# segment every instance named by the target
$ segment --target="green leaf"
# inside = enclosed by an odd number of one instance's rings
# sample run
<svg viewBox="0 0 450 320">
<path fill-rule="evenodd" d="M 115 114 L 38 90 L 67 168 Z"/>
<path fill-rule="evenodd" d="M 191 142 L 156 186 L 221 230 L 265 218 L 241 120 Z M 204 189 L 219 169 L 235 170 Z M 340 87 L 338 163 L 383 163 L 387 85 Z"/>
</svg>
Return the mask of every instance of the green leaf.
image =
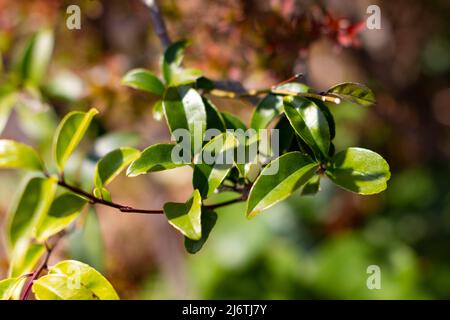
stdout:
<svg viewBox="0 0 450 320">
<path fill-rule="evenodd" d="M 65 275 L 57 274 L 50 274 L 42 277 L 35 281 L 32 287 L 32 290 L 37 300 L 98 300 L 97 296 L 92 291 L 81 285 L 79 287 L 73 279 Z"/>
<path fill-rule="evenodd" d="M 163 104 L 164 112 L 170 129 L 172 133 L 177 129 L 186 129 L 190 133 L 191 149 L 194 154 L 201 148 L 201 144 L 206 127 L 206 110 L 201 96 L 194 89 L 184 86 L 179 87 L 172 87 L 167 89 L 164 97 Z"/>
<path fill-rule="evenodd" d="M 283 99 L 279 95 L 269 94 L 261 100 L 258 104 L 254 110 L 251 121 L 250 127 L 256 129 L 262 129 L 267 127 L 274 118 L 283 112 Z M 299 83 L 288 83 L 283 85 L 276 88 L 278 90 L 285 90 L 290 91 L 293 93 L 301 93 L 309 91 L 309 87 L 303 84 Z"/>
<path fill-rule="evenodd" d="M 39 171 L 43 171 L 43 164 L 40 158 L 34 149 L 27 145 L 11 140 L 0 140 L 0 168 L 12 168 L 25 169 Z"/>
<path fill-rule="evenodd" d="M 97 163 L 94 174 L 94 184 L 96 188 L 100 190 L 107 185 L 118 175 L 132 162 L 137 159 L 140 155 L 140 151 L 136 149 L 128 147 L 123 147 L 118 149 L 117 149 L 110 152 L 101 159 Z"/>
<path fill-rule="evenodd" d="M 163 83 L 159 79 L 158 77 L 149 71 L 144 69 L 133 69 L 126 74 L 122 79 L 122 84 L 139 90 L 149 92 L 159 96 L 163 96 L 165 88 Z"/>
<path fill-rule="evenodd" d="M 48 65 L 50 61 L 53 49 L 54 41 L 53 32 L 48 29 L 44 29 L 33 35 L 33 37 L 28 42 L 21 60 L 19 64 L 19 70 L 22 81 L 32 84 L 39 85 L 46 76 Z"/>
<path fill-rule="evenodd" d="M 335 95 L 340 98 L 348 101 L 355 104 L 363 106 L 370 106 L 376 103 L 375 97 L 372 91 L 367 87 L 361 84 L 356 83 L 352 83 L 344 83 L 334 86 L 327 91 L 327 93 Z"/>
<path fill-rule="evenodd" d="M 93 193 L 96 198 L 99 198 L 107 201 L 111 201 L 112 200 L 110 192 L 105 188 L 101 187 L 102 188 L 94 188 Z"/>
<path fill-rule="evenodd" d="M 262 171 L 259 177 L 257 178 L 250 191 L 247 206 L 247 217 L 253 217 L 262 211 L 285 199 L 309 180 L 315 173 L 319 165 L 313 161 L 310 157 L 299 152 L 291 152 L 285 154 L 269 163 Z"/>
<path fill-rule="evenodd" d="M 19 277 L 14 277 L 16 278 L 11 278 L 5 279 L 0 281 L 0 300 L 9 300 L 13 295 L 16 289 L 23 280 L 23 278 Z"/>
<path fill-rule="evenodd" d="M 293 142 L 295 142 L 295 132 L 290 124 L 290 123 L 286 116 L 282 116 L 279 121 L 275 127 L 275 129 L 279 130 L 279 153 L 282 154 L 286 152 L 290 149 Z"/>
<path fill-rule="evenodd" d="M 79 214 L 84 206 L 88 201 L 72 193 L 64 193 L 66 194 L 59 195 L 53 202 L 47 214 L 41 223 L 37 228 L 36 233 L 36 237 L 38 241 L 43 241 L 53 235 L 61 231 L 74 221 L 74 220 Z"/>
<path fill-rule="evenodd" d="M 201 216 L 202 236 L 199 240 L 192 240 L 186 237 L 184 243 L 186 249 L 188 253 L 194 254 L 198 252 L 203 247 L 216 223 L 217 219 L 217 214 L 213 211 L 208 210 L 203 208 Z"/>
<path fill-rule="evenodd" d="M 132 177 L 147 173 L 171 169 L 187 165 L 189 163 L 176 163 L 172 161 L 172 152 L 176 145 L 174 144 L 156 144 L 145 149 L 141 154 L 139 158 L 133 161 L 127 170 L 127 176 Z"/>
<path fill-rule="evenodd" d="M 86 112 L 79 112 L 77 111 L 71 112 L 65 116 L 57 128 L 53 143 L 53 155 L 59 170 L 62 172 L 68 159 L 83 137 L 89 126 L 93 118 L 99 112 L 93 108 Z"/>
<path fill-rule="evenodd" d="M 117 300 L 120 298 L 108 280 L 96 270 L 88 265 L 74 260 L 66 260 L 58 263 L 52 267 L 49 268 L 49 275 L 57 275 L 75 278 L 78 278 L 81 286 L 94 293 L 95 297 L 101 300 Z"/>
<path fill-rule="evenodd" d="M 330 140 L 333 140 L 335 137 L 335 123 L 334 118 L 327 105 L 327 104 L 320 100 L 316 99 L 311 99 L 320 109 L 327 120 L 328 124 L 329 124 Z"/>
<path fill-rule="evenodd" d="M 181 65 L 184 55 L 185 48 L 189 45 L 189 42 L 185 40 L 181 40 L 170 45 L 166 50 L 163 57 L 162 70 L 165 81 L 168 86 L 172 86 L 184 84 L 191 82 L 194 82 L 197 78 L 201 77 L 201 71 L 196 69 L 183 69 Z"/>
<path fill-rule="evenodd" d="M 330 137 L 329 126 L 326 118 L 318 106 L 311 101 L 300 97 L 286 97 L 284 101 L 285 103 L 284 107 L 286 115 L 292 126 L 296 132 L 307 144 L 313 151 L 316 157 L 320 159 L 327 159 L 330 143 Z"/>
<path fill-rule="evenodd" d="M 313 195 L 315 194 L 319 191 L 320 187 L 320 177 L 319 175 L 315 175 L 304 185 L 301 191 L 301 195 Z"/>
<path fill-rule="evenodd" d="M 202 197 L 206 198 L 214 194 L 215 190 L 219 187 L 234 165 L 234 150 L 237 145 L 237 141 L 233 133 L 223 133 L 209 141 L 203 148 L 199 156 L 199 163 L 196 163 L 194 167 L 193 178 L 193 184 L 194 188 L 199 190 Z M 213 158 L 206 160 L 209 162 L 205 163 L 205 157 Z M 214 160 L 214 163 L 210 163 L 210 160 Z"/>
<path fill-rule="evenodd" d="M 370 150 L 359 148 L 349 148 L 344 151 L 337 153 L 331 160 L 331 165 L 326 171 L 326 175 L 337 185 L 349 191 L 365 195 L 367 195 L 379 193 L 386 189 L 388 181 L 390 177 L 390 172 L 388 163 L 378 154 Z"/>
<path fill-rule="evenodd" d="M 164 115 L 163 105 L 163 101 L 162 100 L 158 100 L 153 106 L 152 110 L 153 118 L 157 121 L 161 121 Z"/>
<path fill-rule="evenodd" d="M 203 101 L 205 106 L 207 122 L 207 129 L 216 129 L 222 132 L 226 132 L 226 127 L 225 122 L 221 114 L 216 107 L 209 99 L 203 98 Z"/>
<path fill-rule="evenodd" d="M 17 277 L 32 272 L 41 258 L 44 254 L 46 250 L 44 245 L 31 243 L 30 240 L 24 239 L 20 243 L 16 248 L 11 257 L 9 271 L 9 275 L 12 277 Z"/>
<path fill-rule="evenodd" d="M 192 197 L 185 203 L 166 203 L 163 208 L 169 222 L 173 227 L 180 231 L 183 235 L 192 240 L 200 240 L 202 236 L 201 217 L 201 209 L 202 201 L 199 190 L 194 190 Z"/>
<path fill-rule="evenodd" d="M 226 128 L 229 129 L 238 130 L 236 129 L 241 129 L 245 131 L 247 130 L 247 127 L 239 118 L 232 114 L 228 112 L 222 112 L 221 114 L 225 122 Z"/>
<path fill-rule="evenodd" d="M 19 242 L 35 236 L 36 229 L 45 218 L 52 202 L 56 190 L 57 182 L 55 178 L 51 177 L 50 178 L 32 177 L 26 184 L 15 201 L 9 214 L 9 221 L 7 231 L 7 235 L 9 243 L 14 253 L 16 247 Z"/>
</svg>

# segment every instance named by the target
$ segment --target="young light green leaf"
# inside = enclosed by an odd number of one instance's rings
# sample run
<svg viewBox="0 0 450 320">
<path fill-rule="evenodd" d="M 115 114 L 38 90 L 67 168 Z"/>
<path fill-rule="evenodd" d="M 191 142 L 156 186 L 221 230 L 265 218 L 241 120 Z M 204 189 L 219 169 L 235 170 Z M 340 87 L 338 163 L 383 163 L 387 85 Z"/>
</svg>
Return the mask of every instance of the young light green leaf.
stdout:
<svg viewBox="0 0 450 320">
<path fill-rule="evenodd" d="M 388 163 L 378 154 L 370 150 L 359 148 L 349 148 L 344 151 L 337 153 L 331 160 L 331 165 L 326 171 L 326 175 L 337 185 L 349 191 L 365 195 L 367 195 L 379 193 L 386 189 L 388 181 L 390 177 L 390 172 Z"/>
<path fill-rule="evenodd" d="M 51 177 L 50 178 L 32 177 L 26 184 L 15 201 L 9 214 L 9 221 L 7 229 L 7 236 L 10 246 L 14 252 L 18 243 L 24 239 L 29 239 L 35 235 L 36 229 L 45 218 L 52 202 L 56 190 L 57 182 L 55 178 Z"/>
<path fill-rule="evenodd" d="M 22 81 L 35 85 L 40 85 L 46 74 L 53 50 L 54 40 L 53 32 L 48 29 L 44 29 L 33 35 L 33 37 L 28 42 L 21 60 L 18 67 Z"/>
<path fill-rule="evenodd" d="M 330 143 L 330 137 L 329 126 L 326 118 L 318 106 L 311 101 L 300 97 L 286 97 L 284 100 L 284 105 L 285 113 L 289 121 L 296 132 L 307 144 L 313 151 L 316 157 L 320 159 L 327 159 Z"/>
<path fill-rule="evenodd" d="M 93 118 L 99 112 L 93 108 L 86 112 L 79 112 L 77 111 L 71 112 L 65 116 L 57 128 L 53 143 L 53 155 L 58 168 L 62 172 L 68 159 L 83 137 L 89 126 Z"/>
<path fill-rule="evenodd" d="M 347 82 L 349 83 L 344 83 L 334 86 L 326 92 L 335 95 L 343 100 L 346 100 L 355 104 L 363 106 L 370 106 L 376 103 L 375 96 L 371 89 L 361 84 Z"/>
<path fill-rule="evenodd" d="M 40 224 L 36 227 L 36 239 L 41 242 L 64 229 L 73 222 L 76 217 L 78 216 L 85 204 L 87 204 L 87 200 L 71 193 L 64 193 L 55 198 L 47 214 Z"/>
<path fill-rule="evenodd" d="M 39 171 L 43 171 L 43 164 L 40 158 L 34 149 L 27 145 L 11 140 L 5 140 L 1 139 L 0 142 L 0 168 L 12 168 L 25 169 Z"/>
<path fill-rule="evenodd" d="M 185 203 L 172 203 L 170 202 L 165 204 L 163 209 L 170 224 L 175 228 L 180 231 L 183 235 L 192 240 L 200 240 L 202 236 L 201 217 L 201 211 L 202 201 L 200 193 L 198 190 L 194 190 L 192 197 Z"/>
<path fill-rule="evenodd" d="M 35 281 L 32 287 L 32 290 L 37 300 L 98 300 L 98 297 L 90 290 L 82 285 L 77 285 L 75 278 L 60 274 L 48 274 Z"/>
<path fill-rule="evenodd" d="M 269 163 L 263 170 L 253 185 L 250 191 L 247 206 L 247 217 L 253 217 L 262 211 L 285 199 L 309 180 L 315 173 L 319 165 L 313 161 L 310 157 L 299 152 L 291 152 L 285 154 Z"/>
<path fill-rule="evenodd" d="M 96 270 L 88 265 L 74 260 L 66 260 L 58 263 L 52 267 L 49 268 L 49 275 L 60 275 L 68 277 L 78 277 L 81 286 L 94 293 L 95 297 L 101 300 L 117 300 L 120 298 L 108 280 Z"/>
<path fill-rule="evenodd" d="M 258 104 L 254 110 L 251 121 L 250 127 L 256 129 L 262 129 L 267 127 L 271 122 L 274 118 L 283 112 L 283 100 L 281 96 L 275 95 L 273 94 L 269 94 L 261 100 Z M 303 93 L 309 91 L 309 87 L 303 84 L 299 83 L 288 83 L 275 88 L 278 90 L 282 90 L 289 91 L 293 93 Z"/>
<path fill-rule="evenodd" d="M 228 133 L 223 133 L 214 138 L 205 145 L 199 155 L 198 160 L 194 167 L 193 178 L 193 184 L 194 188 L 199 190 L 202 197 L 206 198 L 214 194 L 215 190 L 219 187 L 234 165 L 234 151 L 237 145 L 237 141 L 233 133 L 226 132 Z"/>
<path fill-rule="evenodd" d="M 159 79 L 156 75 L 149 71 L 144 69 L 133 69 L 126 74 L 122 79 L 122 84 L 139 90 L 149 92 L 159 96 L 163 96 L 165 88 L 163 83 Z"/>
<path fill-rule="evenodd" d="M 190 134 L 191 149 L 194 154 L 199 151 L 206 127 L 206 110 L 202 98 L 196 90 L 186 86 L 179 87 L 172 87 L 167 89 L 164 97 L 163 104 L 164 112 L 171 132 L 174 133 L 175 130 L 180 129 L 186 129 Z"/>
<path fill-rule="evenodd" d="M 214 227 L 216 223 L 217 219 L 217 214 L 213 211 L 208 210 L 203 208 L 201 216 L 202 236 L 199 240 L 192 240 L 186 237 L 184 243 L 186 249 L 188 253 L 194 254 L 198 252 L 203 246 L 207 240 L 211 231 Z"/>
<path fill-rule="evenodd" d="M 94 188 L 93 193 L 96 198 L 99 198 L 108 201 L 112 201 L 111 195 L 109 191 L 106 188 L 102 187 L 100 188 Z"/>
<path fill-rule="evenodd" d="M 136 149 L 128 147 L 124 147 L 117 149 L 110 152 L 101 159 L 97 163 L 94 174 L 94 184 L 97 189 L 102 190 L 102 188 L 106 186 L 118 175 L 132 162 L 137 159 L 140 155 L 140 151 Z"/>
<path fill-rule="evenodd" d="M 23 280 L 23 278 L 21 277 L 14 277 L 16 278 L 11 278 L 5 279 L 0 281 L 0 300 L 8 300 L 13 296 L 14 292 L 19 285 Z"/>
<path fill-rule="evenodd" d="M 189 163 L 176 163 L 172 161 L 172 152 L 176 145 L 174 144 L 156 144 L 145 149 L 141 154 L 139 158 L 133 161 L 127 170 L 127 176 L 132 177 L 147 173 L 171 169 L 187 165 Z"/>
</svg>

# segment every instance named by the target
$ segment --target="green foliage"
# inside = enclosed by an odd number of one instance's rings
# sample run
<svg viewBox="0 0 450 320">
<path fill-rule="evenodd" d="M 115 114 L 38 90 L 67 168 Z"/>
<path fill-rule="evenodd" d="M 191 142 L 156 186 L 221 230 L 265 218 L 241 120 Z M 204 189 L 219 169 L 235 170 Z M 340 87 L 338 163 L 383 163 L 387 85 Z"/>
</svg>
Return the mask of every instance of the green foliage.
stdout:
<svg viewBox="0 0 450 320">
<path fill-rule="evenodd" d="M 161 97 L 164 93 L 164 85 L 154 74 L 147 70 L 143 69 L 134 69 L 129 72 L 124 76 L 122 80 L 122 84 L 139 90 L 149 92 Z"/>
<path fill-rule="evenodd" d="M 333 140 L 337 131 L 331 106 L 344 102 L 365 106 L 374 105 L 375 99 L 371 90 L 362 85 L 351 83 L 338 84 L 321 95 L 302 83 L 288 83 L 265 90 L 251 91 L 246 96 L 265 95 L 256 106 L 250 122 L 250 129 L 266 129 L 274 127 L 279 131 L 280 153 L 271 158 L 271 143 L 264 145 L 261 133 L 245 136 L 234 135 L 230 130 L 247 131 L 247 124 L 232 113 L 219 111 L 210 98 L 216 90 L 214 82 L 202 76 L 198 70 L 183 67 L 182 61 L 187 41 L 173 43 L 164 53 L 161 70 L 163 81 L 150 71 L 143 69 L 130 70 L 123 78 L 122 84 L 160 97 L 153 107 L 153 114 L 158 120 L 164 118 L 178 144 L 160 143 L 147 147 L 142 152 L 132 147 L 139 142 L 134 135 L 120 133 L 102 137 L 95 142 L 95 159 L 97 163 L 92 173 L 94 189 L 91 194 L 66 181 L 66 164 L 84 136 L 98 111 L 94 108 L 86 112 L 75 111 L 67 114 L 56 128 L 52 148 L 57 174 L 47 170 L 39 155 L 29 146 L 10 140 L 0 140 L 0 168 L 13 168 L 37 171 L 20 190 L 9 212 L 6 235 L 10 251 L 10 278 L 0 282 L 0 296 L 4 299 L 14 298 L 22 289 L 24 275 L 35 270 L 37 264 L 50 249 L 48 245 L 50 239 L 65 230 L 70 229 L 88 203 L 107 205 L 126 212 L 164 213 L 169 223 L 185 237 L 185 248 L 190 253 L 197 253 L 204 245 L 219 218 L 216 209 L 238 201 L 246 205 L 245 216 L 252 218 L 301 189 L 301 196 L 319 194 L 321 179 L 328 177 L 337 185 L 349 191 L 365 195 L 379 193 L 386 189 L 390 174 L 388 163 L 377 153 L 363 148 L 349 148 L 335 154 Z M 113 197 L 106 187 L 124 170 L 129 177 L 186 166 L 193 167 L 193 195 L 186 203 L 167 202 L 161 210 L 136 209 L 113 202 Z M 109 282 L 97 271 L 84 263 L 75 261 L 63 261 L 50 268 L 48 274 L 34 281 L 32 289 L 37 299 L 119 299 Z M 52 33 L 43 32 L 37 34 L 27 46 L 19 66 L 21 81 L 31 86 L 28 90 L 38 95 L 37 88 L 42 82 L 52 49 Z M 100 230 L 94 212 L 90 211 L 87 217 L 94 221 L 92 230 L 85 229 L 72 238 L 78 247 L 72 245 L 80 259 L 102 268 L 102 250 Z M 16 88 L 0 92 L 0 128 L 2 130 L 16 98 Z M 223 194 L 224 190 L 232 190 L 237 196 L 231 201 L 215 203 L 212 199 Z M 179 146 L 178 142 L 189 142 L 189 155 Z M 238 150 L 246 151 L 243 163 L 234 153 Z M 258 158 L 246 157 L 256 145 Z M 184 129 L 190 136 L 177 135 L 178 129 Z M 174 153 L 182 157 L 182 162 L 173 160 Z M 224 97 L 240 97 L 234 93 L 225 93 Z M 214 134 L 206 133 L 206 129 L 215 129 Z M 92 241 L 100 244 L 92 246 Z"/>
<path fill-rule="evenodd" d="M 201 217 L 201 211 L 202 201 L 200 193 L 198 190 L 194 190 L 192 197 L 185 203 L 175 203 L 169 202 L 164 205 L 164 212 L 170 224 L 182 233 L 183 235 L 192 240 L 200 240 L 202 236 Z"/>
<path fill-rule="evenodd" d="M 34 149 L 28 146 L 18 142 L 10 140 L 0 140 L 0 168 L 11 168 L 26 169 L 36 171 L 43 171 L 43 166 L 42 161 Z"/>
<path fill-rule="evenodd" d="M 360 194 L 367 195 L 379 193 L 386 189 L 390 175 L 389 166 L 385 160 L 378 154 L 369 150 L 361 148 L 348 148 L 347 150 L 337 153 L 331 160 L 331 165 L 326 171 L 327 176 L 335 183 L 345 189 Z"/>
<path fill-rule="evenodd" d="M 96 109 L 92 109 L 87 112 L 71 112 L 65 116 L 57 128 L 53 144 L 53 153 L 56 164 L 61 173 L 62 172 L 67 161 L 74 150 L 78 145 L 86 132 L 92 119 L 98 112 Z"/>
<path fill-rule="evenodd" d="M 247 217 L 253 217 L 262 211 L 285 199 L 309 180 L 314 174 L 318 168 L 319 164 L 313 161 L 310 157 L 299 152 L 291 152 L 285 154 L 271 162 L 261 173 L 253 185 L 249 195 L 247 210 Z M 277 174 L 266 173 L 270 170 L 273 170 L 274 167 L 278 167 Z"/>
<path fill-rule="evenodd" d="M 42 300 L 115 300 L 120 299 L 111 284 L 97 271 L 86 264 L 76 261 L 68 260 L 62 261 L 52 267 L 49 268 L 48 275 L 42 277 L 37 280 L 32 287 L 37 299 Z"/>
</svg>

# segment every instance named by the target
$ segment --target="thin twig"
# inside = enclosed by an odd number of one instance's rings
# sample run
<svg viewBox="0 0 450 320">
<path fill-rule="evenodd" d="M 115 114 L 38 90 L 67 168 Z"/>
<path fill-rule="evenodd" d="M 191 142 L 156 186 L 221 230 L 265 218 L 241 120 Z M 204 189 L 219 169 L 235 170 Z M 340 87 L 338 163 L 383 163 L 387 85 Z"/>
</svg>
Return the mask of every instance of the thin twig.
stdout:
<svg viewBox="0 0 450 320">
<path fill-rule="evenodd" d="M 32 274 L 32 276 L 24 290 L 22 296 L 21 295 L 21 300 L 27 300 L 33 284 L 36 279 L 38 278 L 42 271 L 46 268 L 50 257 L 53 250 L 56 246 L 59 239 L 58 240 L 51 248 L 46 242 L 45 244 L 46 250 L 46 254 L 40 265 L 38 267 Z"/>
<path fill-rule="evenodd" d="M 144 3 L 149 7 L 150 11 L 151 20 L 155 31 L 162 45 L 164 50 L 171 44 L 171 40 L 168 34 L 167 28 L 166 27 L 165 22 L 161 14 L 160 9 L 158 5 L 157 0 L 143 0 Z"/>
</svg>

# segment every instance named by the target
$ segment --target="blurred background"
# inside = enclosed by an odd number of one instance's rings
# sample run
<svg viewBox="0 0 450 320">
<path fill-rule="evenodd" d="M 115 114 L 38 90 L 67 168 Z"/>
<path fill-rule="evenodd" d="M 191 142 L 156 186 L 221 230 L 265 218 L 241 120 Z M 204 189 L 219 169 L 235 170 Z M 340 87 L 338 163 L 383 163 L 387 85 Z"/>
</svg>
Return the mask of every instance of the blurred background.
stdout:
<svg viewBox="0 0 450 320">
<path fill-rule="evenodd" d="M 340 190 L 323 179 L 320 193 L 315 196 L 302 196 L 298 193 L 252 220 L 245 219 L 243 204 L 218 210 L 218 222 L 203 250 L 193 256 L 185 253 L 182 237 L 169 225 L 163 216 L 125 215 L 109 208 L 98 207 L 83 214 L 69 236 L 60 244 L 50 263 L 66 258 L 78 259 L 94 266 L 105 274 L 123 299 L 315 299 L 415 299 L 450 298 L 450 2 L 443 0 L 419 1 L 332 0 L 328 1 L 276 0 L 183 1 L 159 0 L 172 40 L 189 39 L 192 43 L 185 56 L 186 66 L 202 69 L 208 78 L 237 81 L 250 90 L 269 87 L 299 72 L 304 73 L 302 80 L 320 92 L 339 82 L 351 81 L 364 83 L 375 91 L 378 103 L 369 109 L 339 105 L 332 108 L 337 124 L 336 150 L 357 146 L 369 148 L 383 155 L 391 166 L 392 175 L 387 191 L 379 195 L 362 197 Z M 72 158 L 68 178 L 89 188 L 90 176 L 98 158 L 117 146 L 129 145 L 141 148 L 170 139 L 165 123 L 154 120 L 151 111 L 155 98 L 120 85 L 120 78 L 131 68 L 142 67 L 158 72 L 162 48 L 151 24 L 148 10 L 140 0 L 87 0 L 73 1 L 51 0 L 0 0 L 0 95 L 7 90 L 10 80 L 6 75 L 29 36 L 43 28 L 54 30 L 55 44 L 49 69 L 39 90 L 23 90 L 11 113 L 0 105 L 1 138 L 16 139 L 33 145 L 49 157 L 49 146 L 59 119 L 70 110 L 85 110 L 92 105 L 101 111 L 83 144 Z M 182 168 L 133 178 L 120 177 L 110 186 L 115 201 L 140 207 L 159 208 L 167 201 L 184 201 L 192 193 L 190 168 Z M 8 208 L 22 176 L 16 171 L 0 171 L 0 224 L 4 224 Z M 253 108 L 247 101 L 216 100 L 218 107 L 242 116 L 248 123 Z M 365 29 L 366 11 L 371 3 L 381 7 L 381 30 Z M 66 8 L 72 4 L 80 5 L 82 18 L 80 30 L 68 30 Z M 366 285 L 370 264 L 381 267 L 381 290 L 369 290 Z M 6 276 L 8 259 L 1 230 L 0 251 L 0 279 Z"/>
</svg>

